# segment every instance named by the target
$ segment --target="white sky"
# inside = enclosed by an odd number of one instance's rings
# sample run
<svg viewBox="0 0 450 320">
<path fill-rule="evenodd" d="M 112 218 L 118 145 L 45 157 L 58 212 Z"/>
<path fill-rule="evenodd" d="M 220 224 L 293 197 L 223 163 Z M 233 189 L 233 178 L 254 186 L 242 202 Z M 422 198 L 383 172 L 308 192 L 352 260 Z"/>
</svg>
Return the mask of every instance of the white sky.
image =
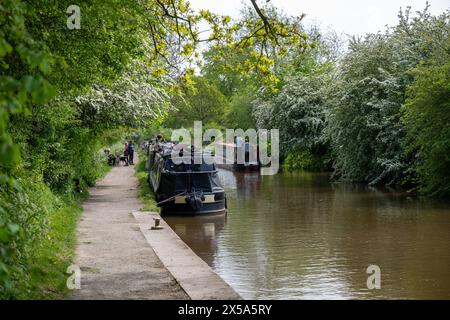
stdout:
<svg viewBox="0 0 450 320">
<path fill-rule="evenodd" d="M 426 0 L 271 0 L 271 3 L 285 12 L 291 15 L 297 15 L 306 14 L 304 21 L 306 25 L 317 24 L 326 30 L 329 27 L 340 33 L 351 35 L 361 35 L 371 32 L 375 33 L 380 30 L 384 30 L 386 25 L 392 26 L 396 24 L 397 20 L 397 14 L 400 7 L 404 9 L 408 6 L 412 6 L 412 11 L 419 11 L 425 8 Z M 220 14 L 229 15 L 234 18 L 239 17 L 239 12 L 245 2 L 250 4 L 250 0 L 188 0 L 194 9 L 208 9 L 213 12 Z M 450 8 L 450 0 L 429 0 L 430 8 L 430 12 L 434 14 L 439 14 Z M 262 4 L 266 0 L 258 0 Z"/>
</svg>

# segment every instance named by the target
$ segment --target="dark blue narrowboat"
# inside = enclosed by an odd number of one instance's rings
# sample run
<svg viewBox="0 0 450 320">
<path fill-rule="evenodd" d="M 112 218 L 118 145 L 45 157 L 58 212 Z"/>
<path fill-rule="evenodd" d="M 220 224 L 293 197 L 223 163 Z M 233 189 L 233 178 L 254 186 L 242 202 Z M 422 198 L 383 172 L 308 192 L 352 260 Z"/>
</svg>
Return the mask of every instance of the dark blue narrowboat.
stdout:
<svg viewBox="0 0 450 320">
<path fill-rule="evenodd" d="M 158 205 L 161 209 L 161 214 L 190 215 L 213 214 L 225 213 L 227 205 L 225 192 L 221 184 L 216 165 L 210 161 L 205 161 L 207 157 L 211 157 L 211 154 L 203 154 L 201 164 L 194 164 L 193 160 L 195 155 L 192 147 L 191 150 L 191 162 L 178 164 L 174 163 L 171 156 L 174 145 L 173 143 L 160 143 L 156 142 L 149 145 L 148 152 L 148 160 L 147 167 L 150 186 L 154 192 Z"/>
</svg>

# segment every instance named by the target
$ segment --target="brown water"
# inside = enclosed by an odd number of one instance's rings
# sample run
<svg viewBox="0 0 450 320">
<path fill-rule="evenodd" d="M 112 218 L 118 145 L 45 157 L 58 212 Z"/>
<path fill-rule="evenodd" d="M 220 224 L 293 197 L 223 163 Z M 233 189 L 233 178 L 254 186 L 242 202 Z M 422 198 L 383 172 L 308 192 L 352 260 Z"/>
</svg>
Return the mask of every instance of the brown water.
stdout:
<svg viewBox="0 0 450 320">
<path fill-rule="evenodd" d="M 427 299 L 435 298 L 450 299 L 450 203 L 440 203 L 412 198 L 400 193 L 388 193 L 361 187 L 329 183 L 326 175 L 282 173 L 276 176 L 261 176 L 257 173 L 241 173 L 222 170 L 221 177 L 227 193 L 229 210 L 228 215 L 190 218 L 184 217 L 165 217 L 167 221 L 184 241 L 240 294 L 247 299 L 368 299 L 372 298 Z M 366 268 L 373 263 L 381 268 L 381 289 L 368 290 Z"/>
</svg>

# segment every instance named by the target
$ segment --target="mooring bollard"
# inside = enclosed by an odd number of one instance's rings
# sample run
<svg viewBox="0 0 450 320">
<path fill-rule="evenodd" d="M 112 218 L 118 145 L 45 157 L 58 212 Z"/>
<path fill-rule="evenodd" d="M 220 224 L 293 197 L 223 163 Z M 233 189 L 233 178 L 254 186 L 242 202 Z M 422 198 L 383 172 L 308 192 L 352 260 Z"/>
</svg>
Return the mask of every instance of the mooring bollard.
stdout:
<svg viewBox="0 0 450 320">
<path fill-rule="evenodd" d="M 160 224 L 160 220 L 162 219 L 158 218 L 153 218 L 154 220 L 155 225 L 151 227 L 152 230 L 156 230 L 163 229 L 162 225 L 161 227 Z"/>
</svg>

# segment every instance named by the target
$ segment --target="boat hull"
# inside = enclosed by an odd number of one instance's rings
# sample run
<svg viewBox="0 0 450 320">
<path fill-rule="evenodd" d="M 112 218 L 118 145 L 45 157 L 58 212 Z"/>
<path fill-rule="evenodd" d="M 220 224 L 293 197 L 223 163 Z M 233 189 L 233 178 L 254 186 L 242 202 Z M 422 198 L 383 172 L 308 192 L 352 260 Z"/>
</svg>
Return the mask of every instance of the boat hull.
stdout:
<svg viewBox="0 0 450 320">
<path fill-rule="evenodd" d="M 223 201 L 219 201 L 211 203 L 203 203 L 202 208 L 197 209 L 193 209 L 190 205 L 186 203 L 182 204 L 173 202 L 161 206 L 161 215 L 175 215 L 186 216 L 207 215 L 222 214 L 226 213 L 226 207 L 225 200 L 221 200 Z"/>
</svg>

